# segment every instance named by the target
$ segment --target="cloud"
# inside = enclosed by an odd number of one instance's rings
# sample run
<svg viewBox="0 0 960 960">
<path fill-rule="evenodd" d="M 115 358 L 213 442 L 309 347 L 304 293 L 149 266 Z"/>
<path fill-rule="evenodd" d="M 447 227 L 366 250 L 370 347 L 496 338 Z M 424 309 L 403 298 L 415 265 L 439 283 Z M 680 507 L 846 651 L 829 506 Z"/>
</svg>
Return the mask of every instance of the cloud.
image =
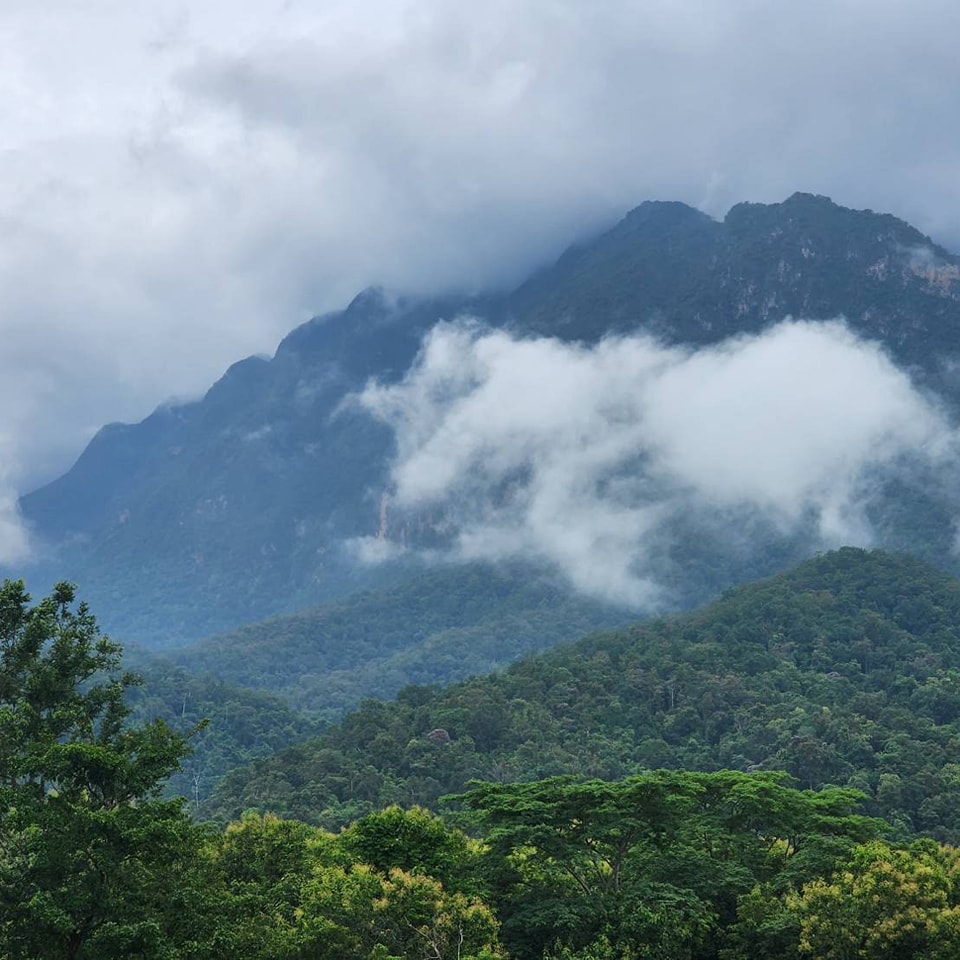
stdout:
<svg viewBox="0 0 960 960">
<path fill-rule="evenodd" d="M 518 0 L 456 5 L 443 0 L 330 0 L 320 5 L 277 0 L 184 0 L 176 4 L 7 0 L 0 10 L 3 151 L 0 155 L 0 338 L 0 399 L 21 490 L 57 473 L 104 421 L 139 418 L 169 395 L 197 395 L 239 356 L 269 351 L 299 320 L 342 304 L 371 282 L 410 292 L 506 284 L 646 198 L 681 199 L 719 215 L 737 200 L 778 201 L 798 189 L 827 194 L 845 204 L 891 210 L 944 240 L 960 241 L 960 129 L 948 120 L 960 112 L 960 66 L 955 53 L 960 7 L 944 0 L 913 3 L 816 0 L 797 6 L 762 2 Z"/>
<path fill-rule="evenodd" d="M 12 441 L 0 428 L 0 566 L 13 567 L 30 559 L 34 553 L 34 547 L 28 530 L 19 512 L 16 491 L 10 480 L 13 462 Z"/>
<path fill-rule="evenodd" d="M 664 346 L 647 336 L 608 339 L 591 348 L 546 339 L 523 340 L 467 322 L 438 326 L 427 338 L 417 364 L 399 385 L 369 385 L 358 401 L 396 432 L 395 507 L 402 512 L 441 511 L 453 532 L 453 553 L 470 558 L 535 557 L 555 564 L 586 592 L 642 606 L 655 605 L 662 597 L 656 566 L 675 541 L 678 524 L 731 528 L 767 523 L 785 535 L 811 523 L 820 544 L 870 544 L 872 532 L 867 513 L 876 471 L 897 466 L 906 455 L 937 464 L 953 456 L 952 432 L 935 403 L 920 394 L 877 345 L 859 340 L 840 322 L 786 321 L 758 336 L 738 338 L 697 352 Z"/>
<path fill-rule="evenodd" d="M 33 551 L 28 532 L 18 511 L 16 494 L 10 491 L 0 494 L 0 564 L 8 567 L 23 563 L 32 555 Z"/>
</svg>

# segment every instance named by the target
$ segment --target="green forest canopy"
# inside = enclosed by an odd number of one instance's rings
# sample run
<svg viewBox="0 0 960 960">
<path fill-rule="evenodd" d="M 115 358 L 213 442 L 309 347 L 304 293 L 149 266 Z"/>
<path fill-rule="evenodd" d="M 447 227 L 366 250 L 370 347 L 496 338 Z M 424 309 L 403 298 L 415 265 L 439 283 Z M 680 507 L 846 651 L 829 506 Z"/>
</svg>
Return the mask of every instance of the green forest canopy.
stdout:
<svg viewBox="0 0 960 960">
<path fill-rule="evenodd" d="M 336 833 L 300 821 L 251 812 L 220 830 L 189 820 L 180 801 L 156 797 L 188 745 L 162 721 L 132 723 L 124 697 L 137 679 L 121 670 L 119 647 L 101 635 L 91 614 L 64 584 L 34 607 L 19 581 L 0 586 L 0 960 L 46 957 L 70 960 L 209 960 L 230 956 L 267 960 L 314 958 L 507 960 L 728 960 L 919 957 L 948 960 L 960 954 L 960 850 L 933 841 L 896 839 L 909 825 L 888 823 L 863 811 L 878 802 L 849 787 L 800 788 L 782 771 L 649 770 L 618 778 L 547 777 L 512 783 L 477 783 L 442 804 L 453 809 L 463 830 L 422 809 L 393 806 L 367 813 Z M 958 594 L 950 582 L 922 586 L 902 562 L 876 555 L 838 554 L 790 575 L 801 596 L 830 582 L 834 614 L 872 593 L 871 611 L 904 618 L 903 633 L 878 624 L 867 638 L 881 672 L 909 653 L 936 675 L 937 637 Z M 783 582 L 733 594 L 705 614 L 639 632 L 662 657 L 681 631 L 718 623 L 716 610 L 749 612 L 756 602 L 778 618 L 784 636 L 741 639 L 763 652 L 752 675 L 764 676 L 764 657 L 791 640 L 794 610 L 773 603 Z M 791 661 L 823 671 L 834 650 L 814 630 L 814 653 L 795 654 Z M 663 694 L 673 711 L 693 685 Z M 616 636 L 575 648 L 605 652 Z M 452 742 L 438 735 L 428 742 L 441 749 Z"/>
<path fill-rule="evenodd" d="M 206 808 L 207 814 L 228 821 L 251 807 L 334 827 L 390 803 L 435 805 L 439 796 L 464 790 L 469 780 L 516 781 L 570 773 L 615 780 L 646 769 L 787 771 L 801 787 L 845 786 L 864 791 L 868 811 L 893 823 L 905 837 L 921 833 L 949 843 L 960 841 L 960 770 L 955 744 L 960 743 L 960 583 L 913 558 L 846 548 L 811 560 L 783 575 L 731 591 L 698 612 L 595 636 L 520 662 L 500 674 L 475 678 L 448 688 L 408 687 L 391 703 L 369 701 L 321 736 L 229 774 Z"/>
</svg>

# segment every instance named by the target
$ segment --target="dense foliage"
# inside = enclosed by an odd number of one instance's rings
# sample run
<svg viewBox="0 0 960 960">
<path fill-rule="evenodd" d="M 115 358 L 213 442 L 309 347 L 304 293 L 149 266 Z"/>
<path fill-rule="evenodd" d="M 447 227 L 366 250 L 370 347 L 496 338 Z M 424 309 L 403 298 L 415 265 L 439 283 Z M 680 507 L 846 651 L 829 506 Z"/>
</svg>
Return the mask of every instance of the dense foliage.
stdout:
<svg viewBox="0 0 960 960">
<path fill-rule="evenodd" d="M 0 954 L 13 960 L 42 957 L 96 957 L 104 959 L 161 954 L 170 943 L 191 938 L 178 926 L 189 915 L 190 885 L 170 886 L 171 869 L 197 855 L 196 838 L 178 803 L 154 799 L 160 785 L 184 751 L 184 741 L 160 721 L 141 727 L 127 726 L 124 693 L 134 679 L 119 672 L 119 648 L 102 635 L 84 604 L 75 608 L 72 587 L 61 583 L 46 600 L 32 607 L 21 580 L 0 586 Z"/>
<path fill-rule="evenodd" d="M 127 698 L 133 720 L 144 723 L 160 719 L 180 733 L 192 732 L 189 753 L 166 781 L 165 795 L 187 797 L 195 810 L 201 799 L 207 797 L 225 773 L 255 759 L 267 756 L 318 733 L 320 728 L 314 720 L 295 710 L 280 696 L 227 683 L 213 676 L 195 676 L 180 667 L 140 654 L 126 658 L 144 681 L 129 691 Z"/>
<path fill-rule="evenodd" d="M 574 596 L 553 578 L 534 575 L 529 568 L 475 564 L 425 569 L 388 588 L 360 594 L 326 606 L 246 626 L 168 654 L 169 658 L 194 675 L 209 674 L 231 684 L 281 693 L 290 706 L 318 720 L 336 720 L 366 697 L 389 698 L 407 684 L 445 683 L 496 670 L 525 655 L 577 638 L 592 630 L 621 624 L 633 619 L 625 610 Z"/>
<path fill-rule="evenodd" d="M 205 799 L 227 771 L 307 738 L 370 696 L 389 697 L 409 683 L 445 683 L 498 669 L 523 655 L 628 619 L 623 610 L 569 595 L 552 579 L 530 576 L 530 570 L 477 564 L 426 570 L 387 589 L 361 593 L 346 600 L 288 616 L 275 618 L 156 657 L 138 647 L 127 656 L 144 679 L 143 686 L 132 692 L 131 705 L 138 720 L 162 719 L 182 731 L 205 719 L 206 727 L 192 739 L 192 754 L 170 781 L 171 790 L 197 801 Z"/>
<path fill-rule="evenodd" d="M 0 591 L 0 960 L 221 960 L 226 957 L 272 960 L 722 960 L 920 957 L 949 960 L 960 954 L 960 850 L 927 840 L 898 844 L 895 827 L 860 812 L 863 794 L 847 788 L 800 789 L 780 772 L 650 770 L 619 779 L 559 777 L 512 783 L 473 783 L 465 793 L 445 799 L 461 827 L 420 808 L 389 807 L 367 813 L 336 833 L 298 821 L 250 811 L 218 832 L 189 821 L 181 802 L 156 799 L 163 778 L 186 752 L 186 742 L 163 722 L 133 723 L 123 697 L 137 679 L 120 671 L 119 647 L 101 635 L 93 618 L 65 583 L 34 607 L 20 582 L 5 582 Z M 851 574 L 849 556 L 837 555 L 819 569 L 796 570 L 794 583 L 873 591 L 892 616 L 926 617 L 928 643 L 959 595 L 927 593 L 919 607 L 900 570 L 900 597 L 887 594 L 880 571 L 897 563 L 875 555 Z"/>
<path fill-rule="evenodd" d="M 782 576 L 733 591 L 696 614 L 657 621 L 622 632 L 598 635 L 519 663 L 500 675 L 473 679 L 448 689 L 408 688 L 393 703 L 367 702 L 328 733 L 228 776 L 207 809 L 218 818 L 231 819 L 252 807 L 333 826 L 391 802 L 433 805 L 440 795 L 462 791 L 470 779 L 510 781 L 572 773 L 614 779 L 648 768 L 786 770 L 804 787 L 848 786 L 865 792 L 868 811 L 891 821 L 905 836 L 921 832 L 947 842 L 960 840 L 960 771 L 955 750 L 960 738 L 960 584 L 913 559 L 849 549 L 819 557 Z"/>
</svg>

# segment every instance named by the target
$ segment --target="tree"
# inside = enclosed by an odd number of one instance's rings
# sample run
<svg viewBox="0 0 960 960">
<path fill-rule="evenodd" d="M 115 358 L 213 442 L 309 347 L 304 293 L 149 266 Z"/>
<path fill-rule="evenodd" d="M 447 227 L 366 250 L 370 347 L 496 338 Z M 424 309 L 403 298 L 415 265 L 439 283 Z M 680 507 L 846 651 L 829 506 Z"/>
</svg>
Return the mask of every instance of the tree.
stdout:
<svg viewBox="0 0 960 960">
<path fill-rule="evenodd" d="M 274 815 L 249 812 L 240 821 L 230 824 L 214 843 L 222 883 L 221 911 L 231 932 L 233 949 L 224 954 L 256 960 L 296 957 L 298 946 L 304 938 L 300 916 L 302 888 L 311 877 L 319 859 L 331 849 L 333 837 L 318 829 L 294 820 L 284 820 Z"/>
<path fill-rule="evenodd" d="M 227 828 L 219 843 L 219 863 L 225 883 L 224 912 L 233 935 L 232 949 L 224 954 L 260 960 L 335 960 L 346 956 L 360 960 L 403 960 L 423 957 L 427 960 L 494 960 L 502 956 L 497 939 L 498 923 L 489 908 L 475 897 L 445 887 L 438 878 L 392 866 L 397 858 L 420 860 L 430 852 L 420 843 L 430 834 L 442 844 L 448 836 L 455 852 L 467 838 L 445 829 L 438 819 L 420 810 L 405 812 L 393 807 L 336 836 L 298 822 L 252 813 Z M 390 832 L 391 823 L 403 834 L 395 844 Z M 377 837 L 388 843 L 384 852 L 377 849 Z M 379 864 L 362 862 L 369 853 Z"/>
<path fill-rule="evenodd" d="M 461 797 L 486 826 L 494 897 L 504 921 L 504 941 L 512 955 L 523 958 L 544 956 L 603 956 L 604 943 L 616 943 L 623 958 L 651 955 L 658 947 L 679 957 L 706 934 L 712 922 L 710 907 L 694 894 L 634 866 L 642 850 L 665 851 L 695 808 L 698 783 L 650 774 L 619 782 L 587 781 L 558 778 L 523 784 L 482 784 Z"/>
<path fill-rule="evenodd" d="M 831 879 L 817 879 L 805 885 L 801 894 L 788 901 L 800 918 L 800 953 L 825 960 L 883 960 L 896 957 L 923 957 L 929 960 L 946 960 L 960 955 L 960 851 L 925 840 L 900 850 L 878 840 L 858 847 L 848 861 Z"/>
<path fill-rule="evenodd" d="M 690 957 L 698 950 L 706 951 L 736 917 L 738 899 L 764 880 L 781 887 L 819 875 L 862 840 L 875 836 L 882 824 L 854 812 L 861 795 L 849 790 L 799 791 L 787 785 L 783 774 L 728 771 L 708 773 L 661 771 L 632 776 L 620 782 L 555 778 L 531 783 L 481 784 L 460 797 L 486 828 L 493 900 L 503 921 L 503 943 L 520 960 L 548 955 L 590 958 Z"/>
<path fill-rule="evenodd" d="M 9 960 L 43 957 L 70 960 L 167 956 L 172 943 L 184 944 L 196 935 L 188 920 L 202 898 L 191 881 L 202 862 L 203 837 L 184 815 L 180 801 L 159 801 L 157 792 L 186 750 L 186 741 L 160 721 L 136 727 L 128 725 L 124 693 L 138 678 L 120 671 L 120 646 L 102 635 L 86 604 L 75 605 L 74 587 L 58 583 L 50 597 L 33 606 L 21 580 L 0 584 L 0 938 Z"/>
<path fill-rule="evenodd" d="M 446 890 L 477 895 L 483 895 L 477 884 L 477 867 L 480 856 L 480 847 L 459 830 L 449 826 L 437 816 L 420 807 L 405 810 L 395 804 L 383 810 L 363 817 L 344 829 L 337 839 L 338 844 L 354 861 L 368 864 L 384 875 L 395 868 L 414 873 L 427 875 L 441 882 Z"/>
<path fill-rule="evenodd" d="M 393 868 L 385 876 L 364 863 L 348 867 L 318 865 L 302 891 L 302 904 L 298 914 L 299 951 L 291 956 L 322 960 L 352 957 L 362 960 L 498 960 L 504 956 L 498 941 L 498 924 L 491 910 L 479 900 L 445 890 L 438 879 Z"/>
</svg>

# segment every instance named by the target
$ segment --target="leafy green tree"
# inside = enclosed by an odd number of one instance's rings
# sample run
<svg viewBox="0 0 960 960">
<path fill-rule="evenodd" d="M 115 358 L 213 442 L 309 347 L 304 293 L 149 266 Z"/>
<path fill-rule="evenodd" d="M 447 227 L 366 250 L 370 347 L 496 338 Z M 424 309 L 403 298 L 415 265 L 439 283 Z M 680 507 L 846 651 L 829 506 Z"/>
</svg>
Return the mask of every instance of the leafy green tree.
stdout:
<svg viewBox="0 0 960 960">
<path fill-rule="evenodd" d="M 176 767 L 187 743 L 161 722 L 129 727 L 123 693 L 136 679 L 120 672 L 120 647 L 102 635 L 85 604 L 74 605 L 74 589 L 59 583 L 51 595 L 33 607 L 21 580 L 0 584 L 0 941 L 9 960 L 43 957 L 66 960 L 167 957 L 174 944 L 202 953 L 197 936 L 203 925 L 188 922 L 204 899 L 199 874 L 204 860 L 202 835 L 186 819 L 179 803 L 155 799 L 165 777 Z"/>
<path fill-rule="evenodd" d="M 466 847 L 467 839 L 425 811 L 391 810 L 366 818 L 337 837 L 299 822 L 252 814 L 229 826 L 218 843 L 218 858 L 225 886 L 224 911 L 229 917 L 234 955 L 255 960 L 339 960 L 344 957 L 371 960 L 459 957 L 463 960 L 490 960 L 501 956 L 497 922 L 488 906 L 459 890 L 449 890 L 435 877 L 398 868 L 391 861 L 432 859 L 442 868 L 443 847 L 455 852 Z M 420 843 L 433 836 L 441 848 L 434 854 Z M 391 825 L 398 827 L 399 836 L 392 836 Z M 378 850 L 378 838 L 387 845 Z"/>
<path fill-rule="evenodd" d="M 877 841 L 858 847 L 845 865 L 831 878 L 811 881 L 789 902 L 800 918 L 800 954 L 824 960 L 878 960 L 919 957 L 929 960 L 949 960 L 960 955 L 960 850 L 921 840 L 905 850 Z"/>
<path fill-rule="evenodd" d="M 712 919 L 709 907 L 694 894 L 634 868 L 633 861 L 640 850 L 664 852 L 695 803 L 696 783 L 647 775 L 616 783 L 558 778 L 523 784 L 485 784 L 461 797 L 487 825 L 492 878 L 508 948 L 519 957 L 538 957 L 553 949 L 556 956 L 603 956 L 603 942 L 613 942 L 624 957 L 642 956 L 657 946 L 683 949 L 702 938 Z"/>
<path fill-rule="evenodd" d="M 478 887 L 479 845 L 459 830 L 448 825 L 439 817 L 420 807 L 405 810 L 395 804 L 383 810 L 365 816 L 344 829 L 336 840 L 353 861 L 369 864 L 385 875 L 394 868 L 432 877 L 442 882 L 446 889 L 465 893 L 480 894 Z"/>
<path fill-rule="evenodd" d="M 384 876 L 363 863 L 348 867 L 318 865 L 311 880 L 304 887 L 298 917 L 298 949 L 290 956 L 324 960 L 338 960 L 347 956 L 365 960 L 413 960 L 420 957 L 441 960 L 495 960 L 504 956 L 498 941 L 498 924 L 490 908 L 476 899 L 446 891 L 438 879 L 393 868 Z"/>
<path fill-rule="evenodd" d="M 512 954 L 525 959 L 544 956 L 605 957 L 605 943 L 614 945 L 616 958 L 709 956 L 715 953 L 724 928 L 735 920 L 738 900 L 763 880 L 785 887 L 830 869 L 838 857 L 877 832 L 879 823 L 854 813 L 859 796 L 850 790 L 799 791 L 786 785 L 782 774 L 723 771 L 712 774 L 660 771 L 613 782 L 559 778 L 522 784 L 481 784 L 461 797 L 486 827 L 493 900 L 503 921 L 503 940 Z"/>
<path fill-rule="evenodd" d="M 213 842 L 222 889 L 222 910 L 231 933 L 234 955 L 254 960 L 292 956 L 303 939 L 301 916 L 301 896 L 304 885 L 310 880 L 319 861 L 327 859 L 332 851 L 332 836 L 300 822 L 282 819 L 272 814 L 261 815 L 250 812 L 238 822 L 230 824 Z"/>
<path fill-rule="evenodd" d="M 796 911 L 787 904 L 785 896 L 774 883 L 759 884 L 739 899 L 736 923 L 729 924 L 724 932 L 724 945 L 719 954 L 721 960 L 764 960 L 775 957 L 779 960 L 798 960 L 799 953 L 800 922 Z"/>
</svg>

